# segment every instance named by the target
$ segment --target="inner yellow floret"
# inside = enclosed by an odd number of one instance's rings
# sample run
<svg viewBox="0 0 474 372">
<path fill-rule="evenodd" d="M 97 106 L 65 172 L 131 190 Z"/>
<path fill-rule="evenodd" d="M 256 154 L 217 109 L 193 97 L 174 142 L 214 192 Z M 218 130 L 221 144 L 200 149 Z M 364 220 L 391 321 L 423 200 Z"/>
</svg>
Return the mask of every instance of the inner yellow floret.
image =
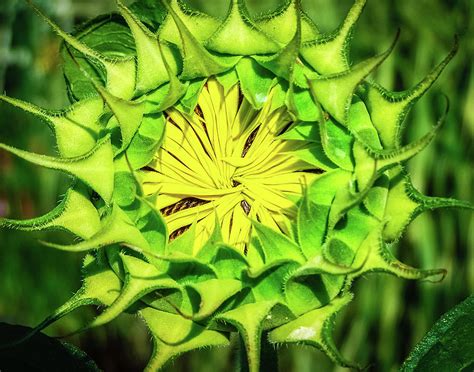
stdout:
<svg viewBox="0 0 474 372">
<path fill-rule="evenodd" d="M 167 120 L 164 141 L 153 162 L 143 170 L 144 190 L 146 195 L 157 195 L 156 202 L 166 221 L 171 241 L 195 224 L 195 250 L 202 246 L 214 230 L 217 219 L 220 224 L 224 241 L 246 251 L 251 240 L 252 220 L 255 220 L 287 235 L 291 235 L 291 221 L 295 218 L 297 210 L 295 203 L 305 188 L 320 172 L 296 157 L 293 152 L 308 146 L 306 141 L 285 140 L 278 137 L 294 124 L 285 108 L 272 109 L 272 91 L 261 110 L 254 109 L 241 93 L 239 85 L 235 85 L 226 93 L 221 85 L 214 79 L 209 79 L 201 92 L 194 113 L 187 115 L 173 108 L 166 112 Z"/>
</svg>

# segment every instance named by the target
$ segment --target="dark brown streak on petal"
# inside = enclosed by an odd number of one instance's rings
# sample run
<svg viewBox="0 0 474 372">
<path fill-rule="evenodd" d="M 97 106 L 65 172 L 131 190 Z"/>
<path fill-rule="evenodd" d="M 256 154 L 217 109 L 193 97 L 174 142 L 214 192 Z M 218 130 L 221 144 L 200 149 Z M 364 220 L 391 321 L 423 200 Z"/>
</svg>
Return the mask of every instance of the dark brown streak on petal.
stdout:
<svg viewBox="0 0 474 372">
<path fill-rule="evenodd" d="M 259 127 L 257 127 L 249 136 L 246 141 L 242 154 L 242 159 L 246 155 L 255 139 L 259 129 Z"/>
<path fill-rule="evenodd" d="M 202 200 L 197 198 L 190 197 L 181 200 L 174 204 L 164 208 L 160 212 L 165 216 L 169 216 L 173 214 L 186 209 L 195 207 L 209 203 L 209 201 Z M 189 229 L 191 225 L 187 225 L 177 229 L 171 233 L 169 237 L 169 241 L 171 241 L 183 234 Z"/>
<path fill-rule="evenodd" d="M 194 113 L 201 119 L 200 121 L 203 128 L 207 136 L 209 137 L 206 124 L 205 125 L 204 115 L 201 108 L 199 104 L 197 104 L 194 110 Z"/>
<path fill-rule="evenodd" d="M 149 166 L 146 166 L 140 169 L 143 171 L 154 172 L 158 173 L 159 172 L 155 169 Z"/>
<path fill-rule="evenodd" d="M 204 121 L 204 116 L 201 108 L 199 104 L 197 104 L 194 110 L 195 114 L 198 116 Z"/>
<path fill-rule="evenodd" d="M 313 168 L 311 169 L 307 169 L 300 171 L 298 171 L 296 172 L 305 173 L 322 174 L 326 172 L 325 171 L 321 169 L 317 168 Z"/>
<path fill-rule="evenodd" d="M 208 157 L 212 159 L 212 158 L 208 152 L 201 138 L 194 128 L 190 125 L 189 128 L 191 130 L 195 133 L 197 138 L 200 143 L 203 150 L 207 155 Z M 180 131 L 181 129 L 174 121 L 174 120 L 170 118 L 172 117 L 167 117 L 167 120 L 172 124 L 178 128 Z M 209 137 L 206 126 L 204 122 L 201 122 L 203 128 L 208 138 L 210 138 Z"/>
<path fill-rule="evenodd" d="M 180 211 L 209 203 L 209 201 L 202 200 L 197 198 L 190 197 L 181 200 L 176 203 L 161 209 L 161 213 L 165 216 L 169 216 Z"/>
<path fill-rule="evenodd" d="M 241 88 L 239 87 L 238 91 L 239 95 L 238 100 L 238 108 L 239 106 L 239 109 L 242 104 L 244 97 L 243 93 Z"/>
<path fill-rule="evenodd" d="M 251 210 L 251 207 L 249 203 L 245 200 L 242 200 L 240 203 L 242 208 L 246 214 L 246 215 L 250 215 L 249 214 Z"/>
<path fill-rule="evenodd" d="M 188 226 L 184 226 L 176 230 L 172 233 L 171 233 L 169 237 L 169 241 L 171 241 L 177 238 L 183 234 L 189 229 L 191 225 L 186 225 Z"/>
</svg>

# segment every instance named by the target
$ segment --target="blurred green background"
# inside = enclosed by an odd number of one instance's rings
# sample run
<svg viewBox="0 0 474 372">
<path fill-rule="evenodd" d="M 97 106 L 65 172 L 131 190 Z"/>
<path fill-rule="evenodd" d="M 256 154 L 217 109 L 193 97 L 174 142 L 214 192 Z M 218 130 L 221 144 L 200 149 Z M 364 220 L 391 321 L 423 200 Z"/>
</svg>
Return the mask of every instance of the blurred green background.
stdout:
<svg viewBox="0 0 474 372">
<path fill-rule="evenodd" d="M 418 0 L 369 1 L 355 31 L 352 47 L 353 60 L 358 61 L 386 48 L 397 29 L 401 27 L 401 37 L 393 54 L 371 77 L 388 88 L 398 90 L 413 86 L 446 55 L 453 43 L 453 35 L 459 34 L 461 42 L 459 52 L 430 92 L 422 98 L 408 117 L 405 135 L 407 141 L 422 136 L 434 124 L 442 109 L 440 92 L 450 98 L 451 108 L 446 124 L 432 145 L 408 164 L 415 186 L 428 195 L 453 197 L 473 201 L 474 119 L 474 44 L 474 1 Z M 414 222 L 396 248 L 396 254 L 403 261 L 422 268 L 443 267 L 450 271 L 443 283 L 409 282 L 383 275 L 362 277 L 354 286 L 355 300 L 337 320 L 336 342 L 345 356 L 378 371 L 394 371 L 399 367 L 411 349 L 443 313 L 474 291 L 474 229 L 472 216 L 468 211 L 439 210 L 421 216 Z M 79 288 L 81 256 L 47 249 L 38 243 L 39 239 L 52 239 L 52 233 L 33 234 L 0 230 L 0 321 L 34 326 Z M 57 109 L 67 106 L 67 100 L 59 53 L 59 40 L 22 0 L 2 0 L 0 4 L 0 89 L 11 96 L 30 101 L 44 107 Z M 46 212 L 54 207 L 69 183 L 67 178 L 55 172 L 37 168 L 0 151 L 0 217 L 29 218 Z M 146 364 L 151 348 L 145 328 L 137 318 L 123 314 L 119 319 L 106 326 L 67 339 L 83 349 L 106 371 L 139 371 Z M 39 153 L 54 154 L 53 139 L 46 125 L 33 117 L 2 103 L 0 107 L 0 141 Z M 35 0 L 41 7 L 66 30 L 72 31 L 76 25 L 115 8 L 113 0 Z M 281 350 L 281 371 L 338 371 L 320 351 L 307 348 L 286 347 Z M 351 5 L 352 0 L 303 0 L 304 7 L 322 31 L 330 31 L 338 25 Z M 168 370 L 189 371 L 228 370 L 231 356 L 226 350 L 192 352 L 173 363 Z M 65 334 L 85 323 L 94 314 L 95 308 L 76 312 L 49 328 L 47 334 Z M 217 16 L 224 14 L 229 0 L 189 0 L 193 6 Z M 278 6 L 279 0 L 247 0 L 251 13 L 255 14 Z"/>
</svg>

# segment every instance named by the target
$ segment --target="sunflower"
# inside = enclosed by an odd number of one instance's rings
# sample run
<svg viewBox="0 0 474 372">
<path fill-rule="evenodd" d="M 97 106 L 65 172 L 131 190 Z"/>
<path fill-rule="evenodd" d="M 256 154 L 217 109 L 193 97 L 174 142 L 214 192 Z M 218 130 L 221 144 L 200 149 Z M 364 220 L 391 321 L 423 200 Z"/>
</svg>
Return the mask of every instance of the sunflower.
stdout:
<svg viewBox="0 0 474 372">
<path fill-rule="evenodd" d="M 1 148 L 37 165 L 65 172 L 74 179 L 62 202 L 50 213 L 29 221 L 1 220 L 0 225 L 27 230 L 58 229 L 68 231 L 81 241 L 67 246 L 45 241 L 44 245 L 72 252 L 87 252 L 83 267 L 84 283 L 76 294 L 35 329 L 35 333 L 80 306 L 96 304 L 104 310 L 83 329 L 104 325 L 125 311 L 139 314 L 150 330 L 155 347 L 147 370 L 156 370 L 181 353 L 198 348 L 240 344 L 250 371 L 258 371 L 262 360 L 277 358 L 270 344 L 307 344 L 323 350 L 338 365 L 353 366 L 338 351 L 331 338 L 335 315 L 352 300 L 351 285 L 356 278 L 370 272 L 387 272 L 406 279 L 443 278 L 445 270 L 416 269 L 399 262 L 390 252 L 390 244 L 399 238 L 411 220 L 425 210 L 441 207 L 471 207 L 465 202 L 423 196 L 413 188 L 403 163 L 424 149 L 433 139 L 444 118 L 418 141 L 403 145 L 400 132 L 407 112 L 434 82 L 454 54 L 457 46 L 414 89 L 393 93 L 366 78 L 390 55 L 394 42 L 385 52 L 353 65 L 348 58 L 350 35 L 366 1 L 356 0 L 340 27 L 332 34 L 321 34 L 303 11 L 299 0 L 290 0 L 271 13 L 252 19 L 243 0 L 233 0 L 223 21 L 189 8 L 183 0 L 163 1 L 138 1 L 129 9 L 117 0 L 120 16 L 98 18 L 71 36 L 33 7 L 64 40 L 62 52 L 71 108 L 54 113 L 10 97 L 0 96 L 2 100 L 42 118 L 56 135 L 58 157 L 38 155 L 0 143 Z"/>
</svg>

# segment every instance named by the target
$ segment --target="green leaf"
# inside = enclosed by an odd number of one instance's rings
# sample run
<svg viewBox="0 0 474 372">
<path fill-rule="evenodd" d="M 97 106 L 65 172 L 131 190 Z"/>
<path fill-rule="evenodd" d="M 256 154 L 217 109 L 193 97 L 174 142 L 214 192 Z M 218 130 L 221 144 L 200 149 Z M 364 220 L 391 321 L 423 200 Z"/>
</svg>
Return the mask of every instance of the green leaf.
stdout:
<svg viewBox="0 0 474 372">
<path fill-rule="evenodd" d="M 184 96 L 180 99 L 179 103 L 174 107 L 182 111 L 187 114 L 191 114 L 195 109 L 202 89 L 206 83 L 207 79 L 196 79 L 190 83 L 186 92 Z"/>
<path fill-rule="evenodd" d="M 284 288 L 285 281 L 289 278 L 290 274 L 296 270 L 301 265 L 293 261 L 281 260 L 267 267 L 263 267 L 258 274 L 254 276 L 244 273 L 243 279 L 251 289 L 251 302 L 270 301 L 277 301 L 281 303 L 285 303 Z"/>
<path fill-rule="evenodd" d="M 302 88 L 292 84 L 287 93 L 286 102 L 288 108 L 299 120 L 304 121 L 320 121 L 320 112 L 312 94 L 307 88 Z"/>
<path fill-rule="evenodd" d="M 96 258 L 91 255 L 87 255 L 84 260 L 82 271 L 84 278 L 82 287 L 68 300 L 45 319 L 29 333 L 25 335 L 20 339 L 16 339 L 15 343 L 19 343 L 23 342 L 63 317 L 80 307 L 90 305 L 109 305 L 113 303 L 120 293 L 122 285 L 120 279 L 112 269 L 108 265 L 104 257 Z"/>
<path fill-rule="evenodd" d="M 83 265 L 82 272 L 84 278 L 82 287 L 73 298 L 77 300 L 82 299 L 88 299 L 98 304 L 109 306 L 114 302 L 119 295 L 122 288 L 122 283 L 119 276 L 113 271 L 105 257 L 105 255 L 99 252 L 96 257 L 89 254 L 85 257 Z M 117 246 L 112 248 L 116 250 Z"/>
<path fill-rule="evenodd" d="M 73 158 L 58 158 L 42 155 L 32 153 L 22 150 L 0 143 L 1 148 L 31 163 L 52 169 L 63 171 L 78 178 L 97 192 L 107 203 L 111 201 L 113 189 L 113 172 L 114 172 L 112 148 L 109 135 L 97 143 L 96 147 L 84 155 Z"/>
<path fill-rule="evenodd" d="M 370 148 L 376 150 L 381 150 L 382 146 L 377 131 L 372 123 L 371 118 L 363 101 L 356 96 L 352 102 L 349 110 L 347 127 L 361 143 Z"/>
<path fill-rule="evenodd" d="M 394 149 L 378 150 L 374 150 L 365 146 L 364 144 L 358 141 L 354 142 L 353 152 L 355 160 L 355 172 L 358 183 L 359 190 L 367 189 L 376 178 L 383 172 L 388 169 L 396 166 L 400 163 L 408 160 L 416 155 L 432 142 L 435 137 L 437 132 L 443 123 L 447 113 L 447 108 L 445 113 L 438 121 L 436 126 L 428 133 L 422 137 L 402 147 Z"/>
<path fill-rule="evenodd" d="M 199 250 L 196 257 L 204 261 L 209 262 L 213 259 L 216 252 L 220 247 L 227 247 L 223 241 L 221 225 L 218 218 L 217 213 L 215 215 L 214 228 L 211 234 L 208 239 L 204 244 Z"/>
<path fill-rule="evenodd" d="M 312 142 L 319 142 L 319 136 L 317 132 L 318 130 L 318 123 L 314 122 L 307 122 L 301 121 L 303 122 L 298 122 L 291 126 L 291 127 L 278 137 L 279 139 L 299 141 Z"/>
<path fill-rule="evenodd" d="M 315 255 L 285 278 L 285 296 L 292 311 L 298 315 L 329 303 L 343 289 L 346 276 L 361 269 L 368 258 L 369 247 L 367 246 L 366 237 L 376 226 L 374 221 L 360 210 L 356 209 L 349 211 L 344 221 L 344 228 L 334 229 L 329 232 L 320 253 Z"/>
<path fill-rule="evenodd" d="M 364 243 L 365 238 L 380 226 L 380 222 L 368 214 L 361 205 L 358 207 L 354 207 L 349 209 L 340 223 L 335 225 L 330 231 L 327 239 L 323 248 L 323 254 L 326 258 L 335 263 L 340 265 L 349 266 L 352 262 L 356 254 Z"/>
<path fill-rule="evenodd" d="M 227 95 L 230 89 L 239 82 L 239 77 L 238 77 L 236 69 L 234 68 L 222 73 L 215 76 L 216 80 L 221 84 L 224 90 L 224 94 Z"/>
<path fill-rule="evenodd" d="M 150 163 L 163 140 L 165 129 L 165 116 L 161 113 L 154 114 L 145 114 L 141 124 L 137 132 L 133 138 L 126 152 L 129 161 L 133 169 L 139 169 Z"/>
<path fill-rule="evenodd" d="M 242 289 L 243 284 L 240 280 L 230 279 L 210 279 L 212 280 L 203 281 L 199 283 L 188 284 L 186 288 L 189 291 L 194 291 L 197 295 L 199 299 L 198 302 L 198 307 L 190 316 L 196 321 L 202 320 L 212 315 L 223 303 Z"/>
<path fill-rule="evenodd" d="M 140 125 L 145 111 L 145 104 L 131 101 L 124 100 L 113 95 L 105 89 L 100 86 L 95 84 L 96 88 L 107 104 L 117 120 L 120 127 L 121 135 L 121 146 L 119 152 L 121 152 L 127 148 L 132 140 Z"/>
<path fill-rule="evenodd" d="M 106 246 L 119 243 L 127 244 L 144 253 L 152 251 L 148 243 L 140 232 L 124 212 L 117 204 L 112 207 L 112 212 L 104 219 L 102 228 L 94 235 L 88 239 L 76 244 L 68 245 L 62 245 L 44 242 L 45 245 L 61 250 L 73 252 L 82 252 L 100 248 Z"/>
<path fill-rule="evenodd" d="M 163 111 L 175 105 L 179 99 L 184 96 L 189 86 L 189 82 L 183 83 L 174 75 L 169 74 L 170 82 L 165 84 L 159 88 L 143 97 L 147 108 L 145 111 L 151 114 L 158 114 Z"/>
<path fill-rule="evenodd" d="M 264 255 L 264 265 L 267 269 L 271 265 L 283 262 L 292 261 L 302 263 L 305 259 L 300 247 L 286 236 L 254 220 L 252 224 L 254 230 L 261 244 Z M 260 272 L 261 268 L 251 267 L 252 275 L 258 276 L 257 272 Z"/>
<path fill-rule="evenodd" d="M 103 111 L 103 102 L 99 97 L 88 98 L 74 104 L 66 110 L 56 113 L 43 109 L 30 103 L 6 96 L 0 94 L 0 100 L 4 101 L 27 112 L 31 113 L 46 121 L 55 133 L 59 153 L 64 157 L 75 157 L 83 155 L 93 149 L 97 143 L 99 129 L 98 120 Z M 70 140 L 74 137 L 74 141 Z"/>
<path fill-rule="evenodd" d="M 362 12 L 367 0 L 356 0 L 353 5 L 344 21 L 334 33 L 323 35 L 319 35 L 316 40 L 312 40 L 304 44 L 301 51 L 303 57 L 318 73 L 325 74 L 332 74 L 344 71 L 349 68 L 349 42 L 352 32 L 354 26 Z"/>
<path fill-rule="evenodd" d="M 262 331 L 262 323 L 275 305 L 275 301 L 265 301 L 241 306 L 237 308 L 218 315 L 214 321 L 220 322 L 229 323 L 237 329 L 241 336 L 245 345 L 249 368 L 249 372 L 258 372 L 260 369 L 260 343 Z"/>
<path fill-rule="evenodd" d="M 84 239 L 90 238 L 93 235 L 100 229 L 100 224 L 99 215 L 93 204 L 89 200 L 88 196 L 84 191 L 73 188 L 69 188 L 64 198 L 59 205 L 50 212 L 40 217 L 27 220 L 22 220 L 0 219 L 0 226 L 27 231 L 34 231 L 52 229 L 63 229 L 72 233 Z"/>
<path fill-rule="evenodd" d="M 424 136 L 402 147 L 391 150 L 390 149 L 386 150 L 374 151 L 368 150 L 371 155 L 377 162 L 379 171 L 384 170 L 396 164 L 407 160 L 415 156 L 431 143 L 444 122 L 447 112 L 446 108 L 445 114 L 440 118 L 435 126 Z"/>
<path fill-rule="evenodd" d="M 415 347 L 410 354 L 408 358 L 401 367 L 400 371 L 404 372 L 419 371 L 465 371 L 472 370 L 474 363 L 474 339 L 472 336 L 474 329 L 474 295 L 471 295 L 440 318 L 426 335 Z"/>
<path fill-rule="evenodd" d="M 333 275 L 339 275 L 343 276 L 350 273 L 355 272 L 357 268 L 346 266 L 337 265 L 326 259 L 321 255 L 319 255 L 312 258 L 299 268 L 293 273 L 290 279 L 296 279 L 302 277 L 306 277 L 314 275 L 324 274 Z"/>
<path fill-rule="evenodd" d="M 129 28 L 124 25 L 120 16 L 116 15 L 105 15 L 100 16 L 85 24 L 74 36 L 90 48 L 111 59 L 118 58 L 126 58 L 135 56 L 135 43 Z M 89 98 L 94 89 L 92 83 L 84 75 L 81 71 L 81 68 L 87 71 L 88 75 L 105 84 L 106 80 L 106 71 L 100 64 L 90 60 L 83 54 L 75 49 L 68 48 L 67 44 L 63 44 L 61 50 L 61 56 L 64 63 L 63 68 L 69 94 L 72 101 L 80 100 Z"/>
<path fill-rule="evenodd" d="M 269 97 L 270 88 L 273 86 L 274 75 L 269 71 L 260 66 L 256 61 L 247 57 L 243 57 L 236 66 L 236 70 L 239 78 L 240 87 L 245 97 L 256 109 L 260 109 Z"/>
<path fill-rule="evenodd" d="M 409 223 L 421 213 L 439 208 L 457 208 L 474 209 L 473 205 L 468 202 L 447 198 L 429 197 L 423 195 L 414 188 L 408 176 L 402 167 L 395 167 L 390 173 L 390 186 L 388 192 L 384 217 L 387 223 L 383 233 L 384 240 L 389 241 L 397 240 L 401 235 Z"/>
<path fill-rule="evenodd" d="M 296 19 L 296 27 L 293 38 L 288 42 L 286 46 L 273 56 L 254 56 L 255 60 L 265 68 L 273 72 L 277 76 L 284 78 L 289 81 L 293 81 L 293 70 L 299 53 L 301 42 L 301 19 L 299 9 L 299 3 L 295 2 L 294 6 Z"/>
<path fill-rule="evenodd" d="M 323 149 L 327 157 L 335 164 L 345 170 L 352 171 L 354 167 L 353 163 L 352 150 L 353 138 L 348 130 L 330 118 L 327 120 L 321 120 L 319 124 L 320 128 L 320 136 Z"/>
<path fill-rule="evenodd" d="M 248 268 L 248 263 L 246 258 L 241 251 L 231 246 L 227 245 L 223 242 L 220 223 L 216 215 L 215 227 L 209 239 L 199 251 L 197 255 L 197 258 L 210 264 L 216 272 L 220 279 L 241 279 L 242 271 Z"/>
<path fill-rule="evenodd" d="M 200 258 L 194 257 L 193 251 L 195 236 L 195 224 L 193 224 L 187 231 L 170 242 L 170 243 L 166 249 L 167 255 L 168 253 L 167 259 L 170 263 L 168 270 L 168 275 L 169 275 L 181 284 L 194 283 L 217 278 L 217 274 L 213 267 L 206 263 Z"/>
<path fill-rule="evenodd" d="M 321 252 L 321 247 L 325 237 L 328 213 L 328 208 L 318 205 L 311 201 L 306 192 L 298 209 L 297 222 L 297 231 L 298 241 L 301 248 L 306 257 L 309 258 L 314 256 Z"/>
<path fill-rule="evenodd" d="M 310 88 L 314 98 L 327 111 L 340 123 L 347 126 L 348 115 L 351 104 L 353 93 L 358 85 L 376 68 L 386 59 L 393 49 L 394 42 L 387 51 L 357 64 L 346 71 L 334 74 L 326 75 L 313 79 L 309 80 Z"/>
<path fill-rule="evenodd" d="M 187 231 L 180 235 L 170 242 L 167 248 L 167 252 L 171 254 L 178 252 L 191 257 L 193 253 L 194 242 L 196 231 L 194 222 Z"/>
<path fill-rule="evenodd" d="M 371 214 L 381 220 L 384 218 L 386 207 L 387 199 L 389 191 L 389 185 L 390 181 L 388 175 L 382 174 L 374 183 L 368 192 L 366 196 L 363 201 L 364 205 Z M 400 211 L 404 209 L 398 205 L 396 210 Z"/>
<path fill-rule="evenodd" d="M 167 11 L 163 4 L 159 1 L 153 0 L 139 0 L 134 2 L 130 6 L 130 10 L 143 22 L 152 27 L 154 33 L 164 21 L 167 15 Z"/>
<path fill-rule="evenodd" d="M 223 59 L 222 58 L 218 59 L 208 52 L 200 43 L 172 7 L 164 0 L 162 0 L 178 29 L 181 39 L 181 50 L 183 62 L 183 69 L 181 73 L 180 78 L 185 81 L 200 77 L 207 77 L 218 74 L 228 69 L 237 63 L 238 59 L 232 58 L 228 59 L 228 65 L 222 63 Z"/>
<path fill-rule="evenodd" d="M 271 113 L 280 108 L 286 105 L 288 89 L 289 89 L 289 83 L 283 79 L 277 77 L 275 84 L 272 88 L 272 98 L 269 113 Z"/>
<path fill-rule="evenodd" d="M 407 226 L 414 218 L 419 205 L 417 202 L 410 198 L 407 188 L 408 179 L 400 166 L 391 172 L 390 181 L 390 185 L 388 191 L 384 217 L 387 221 L 383 234 L 384 240 L 389 241 L 393 241 L 398 239 Z"/>
<path fill-rule="evenodd" d="M 251 20 L 243 0 L 231 0 L 229 10 L 226 18 L 207 42 L 205 46 L 211 50 L 224 54 L 239 55 L 248 55 L 276 53 L 280 50 L 279 45 L 262 31 L 258 29 L 258 26 Z"/>
<path fill-rule="evenodd" d="M 364 244 L 368 244 L 370 247 L 370 251 L 366 260 L 362 268 L 354 274 L 350 274 L 350 276 L 355 277 L 361 276 L 365 273 L 378 272 L 389 273 L 401 278 L 412 280 L 415 280 L 431 278 L 430 281 L 437 282 L 443 280 L 446 274 L 446 269 L 419 269 L 406 265 L 395 258 L 390 250 L 390 247 L 382 239 L 382 234 L 375 229 L 367 238 Z"/>
<path fill-rule="evenodd" d="M 114 176 L 115 180 L 114 193 L 113 200 L 121 207 L 125 207 L 129 206 L 136 200 L 136 196 L 138 193 L 137 188 L 140 186 L 138 186 L 134 177 L 130 172 L 116 171 Z"/>
<path fill-rule="evenodd" d="M 325 153 L 320 140 L 314 140 L 302 149 L 292 151 L 291 154 L 310 165 L 318 169 L 326 171 L 330 171 L 336 168 L 336 167 L 328 158 Z"/>
<path fill-rule="evenodd" d="M 265 330 L 270 330 L 295 319 L 296 317 L 289 308 L 286 304 L 281 303 L 277 303 L 270 311 L 268 315 L 264 320 L 261 327 Z M 266 340 L 262 340 L 262 344 L 264 343 L 268 343 L 268 339 L 264 339 Z"/>
<path fill-rule="evenodd" d="M 278 344 L 289 343 L 305 344 L 319 348 L 326 353 L 333 362 L 345 367 L 355 367 L 354 365 L 346 361 L 337 349 L 333 342 L 332 335 L 334 324 L 334 318 L 339 311 L 351 301 L 353 295 L 349 293 L 341 297 L 335 299 L 325 306 L 311 311 L 290 322 L 279 327 L 269 333 L 269 338 L 270 342 Z"/>
<path fill-rule="evenodd" d="M 141 208 L 139 217 L 136 222 L 136 226 L 147 241 L 155 254 L 161 255 L 165 254 L 166 246 L 168 242 L 168 232 L 166 223 L 162 215 L 150 201 L 140 198 L 141 204 Z M 152 261 L 152 257 L 149 257 L 150 261 Z"/>
<path fill-rule="evenodd" d="M 210 262 L 214 269 L 218 274 L 219 278 L 234 279 L 241 279 L 242 271 L 247 269 L 249 265 L 247 261 L 245 256 L 243 256 L 241 252 L 232 247 L 222 246 L 215 249 L 214 256 Z"/>
<path fill-rule="evenodd" d="M 353 144 L 353 153 L 355 165 L 354 170 L 354 175 L 357 182 L 357 189 L 359 192 L 368 191 L 377 177 L 378 165 L 377 161 L 373 158 L 367 148 L 360 142 L 356 140 Z"/>
<path fill-rule="evenodd" d="M 164 57 L 161 50 L 157 37 L 149 30 L 140 21 L 128 8 L 124 6 L 122 2 L 118 0 L 117 2 L 120 13 L 126 21 L 133 35 L 136 47 L 137 61 L 137 72 L 136 91 L 142 93 L 154 89 L 169 80 L 168 73 L 168 68 L 163 61 Z M 174 71 L 175 75 L 178 72 Z"/>
<path fill-rule="evenodd" d="M 60 27 L 47 17 L 34 5 L 29 0 L 29 2 L 32 7 L 51 27 L 61 38 L 72 47 L 76 49 L 83 54 L 90 60 L 100 64 L 106 70 L 106 88 L 111 94 L 124 99 L 128 99 L 132 97 L 135 89 L 135 62 L 134 58 L 129 58 L 115 59 L 109 58 L 92 49 L 75 37 L 72 36 L 63 31 Z"/>
<path fill-rule="evenodd" d="M 416 155 L 432 142 L 437 132 L 443 123 L 446 115 L 447 110 L 444 115 L 439 119 L 436 126 L 428 133 L 419 139 L 400 148 L 383 150 L 375 150 L 368 148 L 358 141 L 355 142 L 353 151 L 355 160 L 355 173 L 357 178 L 359 190 L 367 188 L 377 175 L 390 168 L 396 166 L 400 163 L 408 160 Z"/>
<path fill-rule="evenodd" d="M 220 24 L 219 20 L 209 15 L 190 8 L 186 2 L 182 0 L 169 0 L 169 6 L 194 37 L 201 43 L 205 42 L 215 31 Z M 140 0 L 138 2 L 142 8 L 145 3 L 147 7 L 158 15 L 154 16 L 153 22 L 162 24 L 159 30 L 160 39 L 161 38 L 177 45 L 182 46 L 182 41 L 180 34 L 179 26 L 174 20 L 173 14 L 168 11 L 167 7 L 162 4 L 161 1 L 151 0 Z M 150 18 L 150 14 L 147 14 L 149 10 L 139 12 L 141 20 Z M 167 13 L 167 17 L 163 17 L 163 13 Z"/>
<path fill-rule="evenodd" d="M 74 371 L 81 372 L 99 372 L 100 370 L 92 359 L 91 359 L 82 351 L 76 347 L 68 343 L 38 333 L 20 344 L 10 347 L 4 348 L 0 347 L 0 369 L 7 371 L 45 371 L 58 372 L 68 370 L 74 365 Z M 4 345 L 22 337 L 31 332 L 31 328 L 4 323 L 0 323 L 0 345 Z"/>
<path fill-rule="evenodd" d="M 440 63 L 421 81 L 413 88 L 400 92 L 389 92 L 377 84 L 371 83 L 368 87 L 366 94 L 366 103 L 373 123 L 379 133 L 382 142 L 385 148 L 391 148 L 400 146 L 401 136 L 401 129 L 404 121 L 408 113 L 419 98 L 423 96 L 436 80 L 447 65 L 457 52 L 458 44 L 456 39 L 455 44 L 450 52 L 441 63 Z"/>
<path fill-rule="evenodd" d="M 208 330 L 202 326 L 177 314 L 173 314 L 149 308 L 145 308 L 140 311 L 141 315 L 150 329 L 154 343 L 154 349 L 150 360 L 145 370 L 150 372 L 159 370 L 171 359 L 185 352 L 196 349 L 214 346 L 228 346 L 230 341 L 221 333 L 216 331 Z"/>
<path fill-rule="evenodd" d="M 320 205 L 330 207 L 332 204 L 338 190 L 343 189 L 347 189 L 350 187 L 352 180 L 352 173 L 338 169 L 331 171 L 325 173 L 315 180 L 310 186 L 308 190 L 308 198 L 317 205 Z"/>
<path fill-rule="evenodd" d="M 301 61 L 297 60 L 294 66 L 293 75 L 293 82 L 296 87 L 303 89 L 308 92 L 309 86 L 308 80 L 314 79 L 319 77 L 320 75 L 314 71 L 311 67 L 309 67 L 305 64 L 301 63 Z"/>
<path fill-rule="evenodd" d="M 116 300 L 86 327 L 87 329 L 99 326 L 108 323 L 127 310 L 132 305 L 141 298 L 150 293 L 162 289 L 178 289 L 179 285 L 173 280 L 158 270 L 152 265 L 140 259 L 123 254 L 120 255 L 125 271 L 125 279 L 120 293 Z"/>
<path fill-rule="evenodd" d="M 282 45 L 287 45 L 291 40 L 297 29 L 297 17 L 301 16 L 301 28 L 302 40 L 305 41 L 314 40 L 319 32 L 316 26 L 301 8 L 301 4 L 296 0 L 286 0 L 279 8 L 272 12 L 267 14 L 258 15 L 254 20 L 257 25 L 263 32 Z"/>
<path fill-rule="evenodd" d="M 215 279 L 217 278 L 217 274 L 214 269 L 214 268 L 190 256 L 183 256 L 177 255 L 175 256 L 168 257 L 170 264 L 167 273 L 168 275 L 179 283 L 183 285 L 191 283 L 195 283 L 208 280 Z"/>
</svg>

